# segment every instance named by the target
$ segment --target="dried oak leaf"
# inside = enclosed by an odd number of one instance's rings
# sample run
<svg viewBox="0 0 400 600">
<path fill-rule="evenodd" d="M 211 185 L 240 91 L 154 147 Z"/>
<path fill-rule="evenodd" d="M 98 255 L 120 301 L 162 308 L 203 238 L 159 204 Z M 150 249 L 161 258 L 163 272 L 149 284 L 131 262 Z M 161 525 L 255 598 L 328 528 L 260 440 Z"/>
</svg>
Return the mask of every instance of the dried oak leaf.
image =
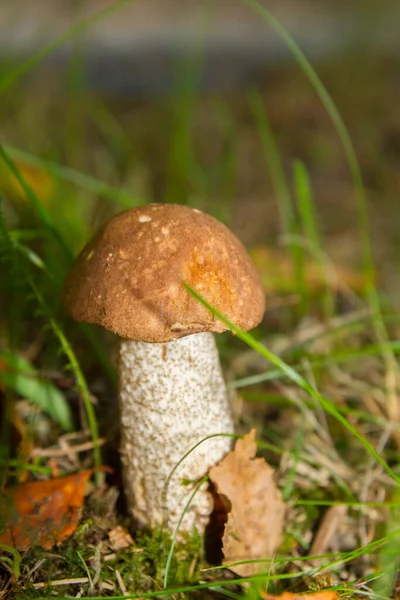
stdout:
<svg viewBox="0 0 400 600">
<path fill-rule="evenodd" d="M 111 548 L 115 551 L 122 549 L 126 549 L 134 544 L 134 542 L 131 536 L 127 530 L 119 525 L 114 528 L 108 532 L 110 543 Z"/>
<path fill-rule="evenodd" d="M 6 489 L 0 496 L 0 510 L 1 518 L 0 543 L 22 550 L 35 546 L 41 546 L 45 549 L 50 549 L 55 545 L 60 543 L 74 532 L 78 525 L 87 482 L 93 472 L 92 468 L 72 475 L 44 481 L 37 481 L 25 483 Z"/>
<path fill-rule="evenodd" d="M 272 558 L 280 543 L 282 535 L 285 511 L 285 505 L 274 481 L 274 470 L 261 458 L 255 458 L 256 453 L 255 430 L 253 429 L 242 439 L 237 441 L 235 449 L 231 452 L 216 466 L 211 468 L 209 474 L 211 480 L 214 484 L 218 493 L 226 497 L 231 505 L 223 537 L 223 543 L 224 565 L 250 559 Z M 266 565 L 261 563 L 250 563 L 229 567 L 236 573 L 244 577 L 255 574 L 261 569 L 265 569 Z"/>
<path fill-rule="evenodd" d="M 297 593 L 285 592 L 279 595 L 274 595 L 268 594 L 264 592 L 260 592 L 262 600 L 338 600 L 340 597 L 338 593 L 334 591 L 330 590 L 320 590 L 320 591 L 309 593 Z"/>
</svg>

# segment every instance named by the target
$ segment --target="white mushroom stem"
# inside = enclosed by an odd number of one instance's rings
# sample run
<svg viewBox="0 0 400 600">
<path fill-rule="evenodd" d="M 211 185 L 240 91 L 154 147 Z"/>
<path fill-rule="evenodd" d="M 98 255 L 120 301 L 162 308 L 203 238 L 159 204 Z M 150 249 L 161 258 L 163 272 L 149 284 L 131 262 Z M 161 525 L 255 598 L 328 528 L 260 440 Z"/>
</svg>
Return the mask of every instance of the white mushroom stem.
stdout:
<svg viewBox="0 0 400 600">
<path fill-rule="evenodd" d="M 214 338 L 211 333 L 198 333 L 167 343 L 148 343 L 122 340 L 120 350 L 120 405 L 122 425 L 121 451 L 124 470 L 125 488 L 130 511 L 140 524 L 151 527 L 164 523 L 174 531 L 197 481 L 207 473 L 209 467 L 219 462 L 231 447 L 231 438 L 219 436 L 206 440 L 184 459 L 170 480 L 167 493 L 163 494 L 165 483 L 173 468 L 193 446 L 211 434 L 220 433 L 234 433 L 232 417 Z M 192 531 L 196 529 L 203 534 L 213 507 L 212 500 L 205 483 L 196 494 L 182 522 L 181 531 Z"/>
</svg>

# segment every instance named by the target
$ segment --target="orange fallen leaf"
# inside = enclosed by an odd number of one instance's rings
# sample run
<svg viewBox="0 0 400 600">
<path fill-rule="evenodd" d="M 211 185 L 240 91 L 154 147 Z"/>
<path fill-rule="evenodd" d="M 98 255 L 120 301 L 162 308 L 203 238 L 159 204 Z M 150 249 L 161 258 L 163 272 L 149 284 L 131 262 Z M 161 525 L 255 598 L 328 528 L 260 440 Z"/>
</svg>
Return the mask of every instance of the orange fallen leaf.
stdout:
<svg viewBox="0 0 400 600">
<path fill-rule="evenodd" d="M 289 251 L 276 248 L 269 248 L 265 246 L 257 246 L 250 250 L 250 254 L 261 279 L 265 291 L 269 293 L 288 293 L 296 291 L 296 269 Z M 362 275 L 353 271 L 342 265 L 334 265 L 328 262 L 326 266 L 306 256 L 304 267 L 304 282 L 309 290 L 315 293 L 327 288 L 335 292 L 349 288 L 358 293 L 365 291 L 365 281 Z"/>
<path fill-rule="evenodd" d="M 285 592 L 279 595 L 273 595 L 262 592 L 260 594 L 262 600 L 338 600 L 339 596 L 337 592 L 330 590 L 320 590 L 320 591 L 309 593 L 298 593 Z"/>
<path fill-rule="evenodd" d="M 223 538 L 223 544 L 224 564 L 253 559 L 270 558 L 274 555 L 281 541 L 285 511 L 285 504 L 274 481 L 274 470 L 261 458 L 255 458 L 256 453 L 255 430 L 253 429 L 242 440 L 238 440 L 234 450 L 227 455 L 217 466 L 211 468 L 209 474 L 211 480 L 216 487 L 217 492 L 227 498 L 231 507 L 225 527 Z M 261 569 L 265 569 L 267 565 L 260 563 L 249 563 L 230 567 L 235 572 L 241 576 L 248 576 L 256 573 Z"/>
<path fill-rule="evenodd" d="M 2 517 L 2 530 L 0 534 L 0 543 L 22 550 L 38 545 L 46 549 L 50 549 L 71 535 L 77 528 L 84 499 L 85 487 L 94 470 L 89 469 L 69 476 L 43 481 L 35 481 L 8 488 L 0 496 L 0 513 Z"/>
</svg>

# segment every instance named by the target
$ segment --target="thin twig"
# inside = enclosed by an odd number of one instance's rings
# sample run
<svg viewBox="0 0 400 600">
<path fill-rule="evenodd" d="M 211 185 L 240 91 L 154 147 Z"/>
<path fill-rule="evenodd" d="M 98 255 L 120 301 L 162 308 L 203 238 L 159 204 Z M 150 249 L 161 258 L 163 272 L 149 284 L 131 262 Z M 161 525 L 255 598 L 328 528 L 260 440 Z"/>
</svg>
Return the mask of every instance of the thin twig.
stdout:
<svg viewBox="0 0 400 600">
<path fill-rule="evenodd" d="M 119 586 L 123 595 L 126 596 L 128 595 L 127 590 L 121 575 L 117 568 L 116 570 L 115 568 L 115 575 Z"/>
<path fill-rule="evenodd" d="M 89 441 L 84 443 L 72 446 L 68 446 L 64 448 L 51 448 L 45 449 L 37 448 L 32 450 L 30 456 L 35 457 L 47 457 L 52 458 L 70 455 L 71 454 L 76 454 L 85 451 L 91 450 L 94 446 L 93 441 Z M 102 446 L 106 442 L 106 438 L 99 438 L 96 443 L 96 445 Z"/>
<path fill-rule="evenodd" d="M 45 582 L 41 582 L 30 584 L 36 589 L 43 589 L 50 586 L 72 585 L 73 584 L 82 584 L 89 583 L 89 579 L 86 577 L 79 578 L 70 578 Z"/>
</svg>

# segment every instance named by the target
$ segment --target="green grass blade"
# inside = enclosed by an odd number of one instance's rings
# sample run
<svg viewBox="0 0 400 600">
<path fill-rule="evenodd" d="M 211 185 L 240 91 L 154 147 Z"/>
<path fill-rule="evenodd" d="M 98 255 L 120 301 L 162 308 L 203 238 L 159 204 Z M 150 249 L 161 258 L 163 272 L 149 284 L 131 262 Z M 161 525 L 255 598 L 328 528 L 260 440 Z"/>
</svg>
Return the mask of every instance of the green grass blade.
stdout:
<svg viewBox="0 0 400 600">
<path fill-rule="evenodd" d="M 320 237 L 318 231 L 317 221 L 311 188 L 309 177 L 306 169 L 304 165 L 301 161 L 296 159 L 294 162 L 294 184 L 297 200 L 297 204 L 299 211 L 300 220 L 303 232 L 310 242 L 318 249 L 322 249 Z"/>
<path fill-rule="evenodd" d="M 372 344 L 360 350 L 343 351 L 338 353 L 308 361 L 311 368 L 321 368 L 344 363 L 355 360 L 364 358 L 368 356 L 377 356 L 381 354 L 381 346 L 378 344 Z M 228 383 L 228 387 L 233 388 L 239 388 L 277 379 L 281 378 L 283 374 L 280 369 L 267 371 L 235 380 Z M 389 343 L 390 348 L 394 355 L 400 354 L 400 341 L 396 340 Z M 304 365 L 300 364 L 291 367 L 301 374 L 305 369 Z"/>
<path fill-rule="evenodd" d="M 173 553 L 177 538 L 183 519 L 191 504 L 193 499 L 202 486 L 208 479 L 208 475 L 205 475 L 197 484 L 194 489 L 188 500 L 180 517 L 176 528 L 173 535 L 170 549 L 167 558 L 165 567 L 164 584 L 164 589 L 167 590 L 168 579 Z"/>
<path fill-rule="evenodd" d="M 274 195 L 276 199 L 282 230 L 288 244 L 294 267 L 296 276 L 296 286 L 304 298 L 307 294 L 307 287 L 305 281 L 304 258 L 304 252 L 302 246 L 291 242 L 292 236 L 298 233 L 298 228 L 290 191 L 286 178 L 282 162 L 271 126 L 269 122 L 261 95 L 257 90 L 253 89 L 248 95 L 248 101 L 251 108 L 261 142 L 266 165 L 271 179 Z"/>
<path fill-rule="evenodd" d="M 188 54 L 182 63 L 178 65 L 175 87 L 173 91 L 172 118 L 171 137 L 167 155 L 168 157 L 165 202 L 170 203 L 187 203 L 189 189 L 201 192 L 205 187 L 207 177 L 194 152 L 193 135 L 193 124 L 197 103 L 197 92 L 203 67 L 203 42 L 201 34 L 199 39 L 195 39 L 192 47 L 188 49 Z"/>
<path fill-rule="evenodd" d="M 324 281 L 325 265 L 325 261 L 321 258 L 324 256 L 324 252 L 318 230 L 318 226 L 311 185 L 307 171 L 303 163 L 299 160 L 295 160 L 293 165 L 294 171 L 294 187 L 299 215 L 300 223 L 302 231 L 310 245 L 318 261 L 321 274 L 321 280 Z M 328 321 L 334 316 L 334 295 L 326 284 L 326 290 L 323 296 L 323 302 L 325 318 Z"/>
<path fill-rule="evenodd" d="M 8 559 L 7 562 L 8 565 L 12 571 L 14 576 L 18 580 L 21 574 L 21 556 L 17 549 L 4 544 L 0 543 L 0 550 L 8 553 L 12 555 L 14 559 Z M 6 557 L 1 557 L 0 560 L 6 561 Z"/>
<path fill-rule="evenodd" d="M 207 436 L 198 442 L 185 453 L 174 466 L 170 472 L 165 482 L 162 493 L 162 502 L 164 514 L 163 517 L 163 521 L 166 521 L 167 517 L 167 511 L 166 507 L 167 503 L 168 490 L 170 482 L 174 474 L 179 467 L 182 463 L 197 447 L 205 442 L 210 439 L 217 437 L 231 437 L 233 440 L 239 437 L 234 434 L 220 433 L 215 433 Z"/>
<path fill-rule="evenodd" d="M 267 117 L 264 104 L 259 92 L 254 89 L 248 94 L 248 100 L 257 128 L 258 133 L 260 137 L 266 164 L 271 180 L 278 208 L 283 234 L 291 234 L 296 231 L 295 224 L 295 217 L 289 187 L 287 183 L 282 163 L 271 126 Z"/>
</svg>

